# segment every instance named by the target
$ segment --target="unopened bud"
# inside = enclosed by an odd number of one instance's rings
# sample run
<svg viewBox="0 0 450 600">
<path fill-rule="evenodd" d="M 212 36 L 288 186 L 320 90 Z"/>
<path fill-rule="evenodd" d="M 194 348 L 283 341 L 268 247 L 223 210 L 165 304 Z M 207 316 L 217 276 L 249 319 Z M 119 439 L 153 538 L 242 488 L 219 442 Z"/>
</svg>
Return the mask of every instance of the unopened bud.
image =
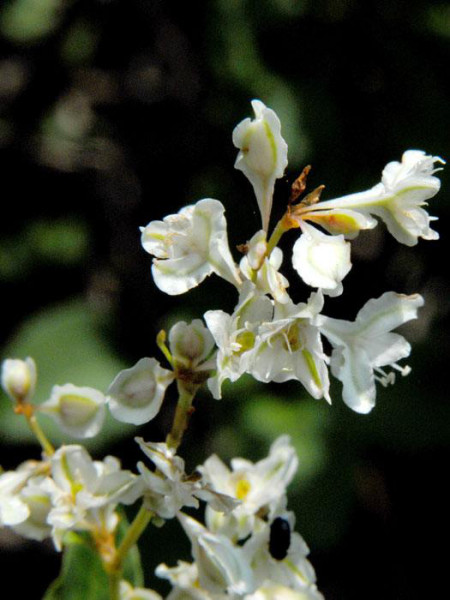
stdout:
<svg viewBox="0 0 450 600">
<path fill-rule="evenodd" d="M 256 195 L 262 219 L 263 229 L 267 231 L 270 216 L 275 180 L 282 177 L 287 164 L 287 145 L 281 134 L 281 127 L 280 122 L 275 112 L 267 107 L 259 100 L 253 100 L 252 105 L 255 115 L 255 119 L 247 118 L 237 125 L 233 132 L 233 143 L 240 150 L 235 163 L 235 167 L 243 172 L 252 184 Z"/>
<path fill-rule="evenodd" d="M 34 393 L 36 382 L 36 368 L 34 360 L 28 356 L 25 360 L 17 359 L 7 359 L 3 361 L 2 370 L 1 382 L 4 390 L 13 401 L 20 403 L 29 401 Z"/>
<path fill-rule="evenodd" d="M 214 340 L 210 332 L 200 319 L 195 319 L 189 324 L 183 321 L 176 323 L 171 329 L 169 333 L 169 339 L 170 349 L 177 367 L 193 370 L 213 368 L 215 366 L 204 363 L 211 357 L 215 344 Z"/>
</svg>

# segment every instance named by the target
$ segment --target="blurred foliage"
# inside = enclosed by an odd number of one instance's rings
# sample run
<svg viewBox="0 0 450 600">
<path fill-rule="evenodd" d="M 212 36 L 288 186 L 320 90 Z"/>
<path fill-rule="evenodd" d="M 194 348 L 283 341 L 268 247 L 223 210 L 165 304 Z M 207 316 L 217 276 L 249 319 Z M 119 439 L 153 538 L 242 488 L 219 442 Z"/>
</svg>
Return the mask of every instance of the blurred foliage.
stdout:
<svg viewBox="0 0 450 600">
<path fill-rule="evenodd" d="M 178 318 L 195 318 L 211 307 L 231 311 L 236 298 L 228 296 L 228 287 L 212 278 L 182 298 L 163 297 L 150 282 L 150 259 L 140 248 L 138 227 L 204 197 L 218 197 L 226 204 L 231 244 L 241 243 L 252 235 L 259 221 L 248 182 L 232 168 L 235 158 L 230 131 L 250 110 L 249 100 L 257 96 L 279 113 L 289 148 L 289 172 L 277 186 L 274 211 L 279 215 L 285 207 L 290 182 L 305 164 L 311 163 L 310 187 L 326 183 L 325 198 L 368 188 L 378 181 L 382 167 L 410 147 L 449 158 L 449 4 L 422 0 L 298 0 L 215 0 L 181 3 L 158 0 L 6 0 L 0 7 L 0 152 L 7 217 L 0 222 L 0 288 L 3 303 L 2 356 L 34 356 L 39 368 L 39 400 L 45 400 L 53 384 L 69 381 L 105 390 L 117 371 L 141 357 L 155 355 L 155 334 Z M 409 325 L 406 334 L 413 344 L 411 376 L 380 392 L 376 409 L 367 418 L 351 413 L 339 400 L 339 384 L 333 390 L 334 406 L 306 398 L 300 385 L 263 386 L 246 378 L 226 388 L 226 397 L 219 404 L 202 395 L 183 450 L 193 468 L 213 450 L 227 459 L 239 455 L 259 460 L 278 433 L 289 432 L 300 454 L 300 473 L 291 490 L 299 528 L 312 548 L 320 586 L 328 600 L 360 598 L 411 599 L 432 595 L 432 583 L 417 581 L 417 572 L 437 573 L 437 566 L 420 549 L 433 547 L 447 503 L 440 487 L 441 471 L 448 467 L 450 430 L 446 359 L 449 351 L 448 194 L 449 170 L 442 172 L 443 189 L 429 209 L 440 218 L 441 241 L 406 249 L 393 242 L 380 227 L 359 237 L 353 244 L 354 267 L 347 279 L 343 297 L 327 301 L 326 313 L 352 319 L 362 304 L 387 289 L 425 294 L 426 305 L 418 322 Z M 5 450 L 28 435 L 4 396 L 0 405 Z M 92 441 L 98 448 L 116 443 L 121 432 L 109 425 L 106 436 Z M 291 278 L 291 295 L 297 302 L 309 292 Z"/>
<path fill-rule="evenodd" d="M 63 385 L 69 382 L 76 385 L 93 387 L 104 392 L 116 375 L 125 365 L 114 353 L 96 329 L 95 315 L 83 300 L 72 300 L 32 316 L 23 323 L 15 336 L 4 350 L 5 356 L 21 357 L 32 356 L 38 366 L 38 385 L 34 401 L 39 404 L 49 398 L 53 385 Z M 0 405 L 0 419 L 2 423 L 2 437 L 5 442 L 14 443 L 23 443 L 34 439 L 24 419 L 19 418 L 14 413 L 11 405 L 2 390 L 2 401 Z M 102 435 L 85 442 L 88 448 L 98 450 L 100 445 L 108 446 L 115 437 L 131 436 L 134 429 L 109 418 L 102 431 Z M 59 429 L 55 423 L 44 416 L 42 420 L 52 442 L 58 444 L 70 441 Z"/>
<path fill-rule="evenodd" d="M 0 278 L 8 280 L 20 279 L 26 277 L 33 268 L 45 265 L 60 265 L 65 266 L 76 265 L 86 258 L 89 245 L 88 233 L 84 224 L 80 221 L 62 219 L 50 221 L 37 219 L 27 223 L 20 233 L 13 236 L 4 237 L 0 242 Z"/>
<path fill-rule="evenodd" d="M 32 44 L 47 36 L 55 30 L 59 24 L 63 13 L 64 5 L 68 4 L 67 0 L 14 0 L 7 2 L 2 14 L 1 25 L 1 32 L 8 38 L 17 43 Z"/>
</svg>

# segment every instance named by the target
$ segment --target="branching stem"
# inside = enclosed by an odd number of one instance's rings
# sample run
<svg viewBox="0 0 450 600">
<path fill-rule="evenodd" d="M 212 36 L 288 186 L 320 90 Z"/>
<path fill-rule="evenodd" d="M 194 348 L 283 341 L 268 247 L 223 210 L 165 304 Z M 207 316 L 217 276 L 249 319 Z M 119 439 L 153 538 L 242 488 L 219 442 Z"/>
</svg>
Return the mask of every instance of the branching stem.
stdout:
<svg viewBox="0 0 450 600">
<path fill-rule="evenodd" d="M 181 443 L 185 431 L 188 425 L 189 419 L 193 411 L 192 403 L 199 386 L 195 384 L 178 379 L 177 382 L 179 397 L 171 430 L 166 439 L 166 443 L 170 448 L 177 449 Z"/>
</svg>

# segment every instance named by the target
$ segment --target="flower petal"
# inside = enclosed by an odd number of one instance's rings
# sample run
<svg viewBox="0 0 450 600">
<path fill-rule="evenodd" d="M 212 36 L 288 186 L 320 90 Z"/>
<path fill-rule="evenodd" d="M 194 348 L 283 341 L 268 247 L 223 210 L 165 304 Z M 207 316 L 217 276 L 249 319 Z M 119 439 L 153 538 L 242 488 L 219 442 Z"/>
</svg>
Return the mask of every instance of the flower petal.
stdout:
<svg viewBox="0 0 450 600">
<path fill-rule="evenodd" d="M 321 289 L 325 293 L 332 296 L 341 295 L 343 288 L 341 281 L 351 269 L 350 254 L 350 244 L 344 240 L 344 235 L 332 236 L 324 234 L 314 227 L 302 222 L 302 229 L 303 233 L 294 245 L 292 260 L 294 268 L 307 285 Z"/>
</svg>

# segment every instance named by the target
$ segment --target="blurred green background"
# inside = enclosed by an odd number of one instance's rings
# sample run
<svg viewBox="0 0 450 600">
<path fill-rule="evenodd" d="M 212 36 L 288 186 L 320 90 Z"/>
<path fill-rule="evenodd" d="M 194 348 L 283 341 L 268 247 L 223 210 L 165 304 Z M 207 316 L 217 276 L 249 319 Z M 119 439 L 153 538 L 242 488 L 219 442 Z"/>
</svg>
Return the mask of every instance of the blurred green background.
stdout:
<svg viewBox="0 0 450 600">
<path fill-rule="evenodd" d="M 105 389 L 118 371 L 143 356 L 156 356 L 155 334 L 178 319 L 198 318 L 209 308 L 232 309 L 236 299 L 225 284 L 213 277 L 184 297 L 167 298 L 154 287 L 150 274 L 151 258 L 141 249 L 138 227 L 207 196 L 220 199 L 227 209 L 231 246 L 246 241 L 260 224 L 250 184 L 233 167 L 236 151 L 231 142 L 232 127 L 251 113 L 250 100 L 258 97 L 278 113 L 289 148 L 288 176 L 277 184 L 274 213 L 282 215 L 290 184 L 305 164 L 312 164 L 309 186 L 326 185 L 324 199 L 366 189 L 378 182 L 384 165 L 412 147 L 450 159 L 449 3 L 420 0 L 299 0 L 200 0 L 188 3 L 152 0 L 4 0 L 0 6 L 0 145 L 3 217 L 0 222 L 1 353 L 3 358 L 34 356 L 39 370 L 38 398 L 45 401 L 53 384 L 72 383 Z M 376 409 L 368 416 L 358 416 L 341 404 L 339 384 L 333 388 L 334 406 L 309 399 L 298 384 L 264 386 L 246 377 L 228 388 L 221 403 L 202 396 L 182 450 L 192 468 L 214 451 L 226 459 L 239 455 L 258 460 L 278 434 L 288 431 L 300 455 L 300 473 L 290 489 L 290 506 L 296 511 L 298 529 L 309 543 L 320 589 L 328 600 L 408 600 L 443 596 L 444 558 L 439 546 L 447 520 L 448 492 L 444 489 L 449 457 L 448 357 L 449 353 L 449 174 L 442 172 L 443 191 L 431 202 L 441 240 L 406 249 L 387 236 L 382 225 L 353 242 L 353 270 L 346 279 L 344 296 L 326 301 L 327 314 L 351 319 L 366 300 L 388 290 L 423 293 L 427 301 L 418 321 L 405 326 L 405 334 L 412 343 L 412 374 L 387 390 L 379 389 Z M 47 546 L 25 542 L 3 531 L 0 536 L 2 566 L 18 597 L 39 598 L 58 571 L 59 557 Z M 107 433 L 89 443 L 95 455 L 116 452 L 130 469 L 139 457 L 132 438 L 161 439 L 169 424 L 163 416 L 140 430 L 109 424 Z M 2 467 L 9 468 L 39 452 L 3 394 L 0 405 Z M 143 553 L 147 584 L 155 586 L 151 571 L 160 560 L 175 564 L 177 532 L 173 524 L 158 531 L 150 530 L 147 544 L 164 549 L 159 556 Z M 306 299 L 307 289 L 291 277 L 291 295 L 296 302 Z M 46 421 L 52 439 L 61 439 Z M 26 563 L 27 578 L 17 577 Z"/>
</svg>

